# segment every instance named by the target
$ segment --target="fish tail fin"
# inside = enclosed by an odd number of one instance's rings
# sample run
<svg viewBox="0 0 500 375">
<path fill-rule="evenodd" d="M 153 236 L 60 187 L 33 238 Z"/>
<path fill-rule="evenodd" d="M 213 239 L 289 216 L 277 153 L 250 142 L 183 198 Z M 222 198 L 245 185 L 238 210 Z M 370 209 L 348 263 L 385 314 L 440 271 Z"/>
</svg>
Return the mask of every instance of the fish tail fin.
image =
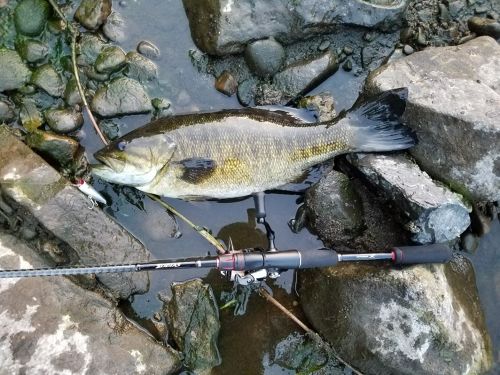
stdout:
<svg viewBox="0 0 500 375">
<path fill-rule="evenodd" d="M 349 124 L 354 130 L 353 145 L 354 151 L 359 152 L 386 151 L 403 150 L 414 146 L 417 142 L 416 136 L 412 130 L 403 125 L 401 118 L 405 110 L 408 93 L 408 88 L 400 88 L 387 91 L 372 99 L 355 106 L 346 115 L 349 120 Z"/>
</svg>

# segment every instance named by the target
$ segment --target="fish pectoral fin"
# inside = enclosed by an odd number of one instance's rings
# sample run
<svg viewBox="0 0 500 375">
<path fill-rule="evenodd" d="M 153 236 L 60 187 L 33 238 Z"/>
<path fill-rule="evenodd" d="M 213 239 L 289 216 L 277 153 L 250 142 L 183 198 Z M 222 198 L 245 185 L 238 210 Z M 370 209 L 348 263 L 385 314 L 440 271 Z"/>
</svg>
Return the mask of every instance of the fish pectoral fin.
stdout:
<svg viewBox="0 0 500 375">
<path fill-rule="evenodd" d="M 197 184 L 210 177 L 214 172 L 217 167 L 215 160 L 204 158 L 187 158 L 189 159 L 184 159 L 178 162 L 183 168 L 183 172 L 180 178 L 186 182 L 193 184 Z"/>
</svg>

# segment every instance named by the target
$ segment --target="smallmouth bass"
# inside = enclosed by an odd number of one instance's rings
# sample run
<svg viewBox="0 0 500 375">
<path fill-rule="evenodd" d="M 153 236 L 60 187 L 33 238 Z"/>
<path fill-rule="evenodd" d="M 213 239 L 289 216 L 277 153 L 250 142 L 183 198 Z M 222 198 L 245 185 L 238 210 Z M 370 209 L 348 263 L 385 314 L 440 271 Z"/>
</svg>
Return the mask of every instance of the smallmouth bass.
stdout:
<svg viewBox="0 0 500 375">
<path fill-rule="evenodd" d="M 289 114 L 254 108 L 207 113 L 180 115 L 156 120 L 127 134 L 95 153 L 95 158 L 104 164 L 92 166 L 93 174 L 109 182 L 133 186 L 142 191 L 169 197 L 185 199 L 221 199 L 241 197 L 278 187 L 297 179 L 309 168 L 340 154 L 355 152 L 372 152 L 402 150 L 413 146 L 416 142 L 413 133 L 401 124 L 401 117 L 406 106 L 407 88 L 388 91 L 369 101 L 356 105 L 332 121 L 315 124 L 305 124 Z"/>
</svg>

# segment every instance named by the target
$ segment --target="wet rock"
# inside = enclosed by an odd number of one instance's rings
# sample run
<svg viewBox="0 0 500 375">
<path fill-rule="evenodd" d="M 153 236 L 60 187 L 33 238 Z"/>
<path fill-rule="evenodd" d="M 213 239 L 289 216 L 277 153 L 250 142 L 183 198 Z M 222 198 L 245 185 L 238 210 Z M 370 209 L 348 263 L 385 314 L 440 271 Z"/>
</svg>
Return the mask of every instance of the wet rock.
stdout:
<svg viewBox="0 0 500 375">
<path fill-rule="evenodd" d="M 273 363 L 291 370 L 298 374 L 325 375 L 345 375 L 343 367 L 335 357 L 334 353 L 327 343 L 322 340 L 319 336 L 313 333 L 307 333 L 303 335 L 296 333 L 292 333 L 276 345 L 274 354 Z"/>
<path fill-rule="evenodd" d="M 137 48 L 137 52 L 138 52 L 146 57 L 150 59 L 157 59 L 159 58 L 161 54 L 159 49 L 155 44 L 150 41 L 145 40 L 138 43 Z"/>
<path fill-rule="evenodd" d="M 152 108 L 150 99 L 142 85 L 138 82 L 129 78 L 120 78 L 112 81 L 108 86 L 101 87 L 96 93 L 91 103 L 91 109 L 96 113 L 104 117 L 111 117 L 119 115 L 139 113 L 150 112 Z"/>
<path fill-rule="evenodd" d="M 26 137 L 26 143 L 32 148 L 38 152 L 43 156 L 55 164 L 63 166 L 71 164 L 75 159 L 80 144 L 72 138 L 43 131 L 36 130 L 29 133 Z"/>
<path fill-rule="evenodd" d="M 342 66 L 343 70 L 348 72 L 352 70 L 353 65 L 352 64 L 352 60 L 348 59 L 349 60 L 346 60 L 344 64 Z"/>
<path fill-rule="evenodd" d="M 108 140 L 114 140 L 121 136 L 119 125 L 114 122 L 115 121 L 109 120 L 104 120 L 99 123 L 99 126 L 102 131 Z"/>
<path fill-rule="evenodd" d="M 164 117 L 172 116 L 171 103 L 168 99 L 164 98 L 155 98 L 152 100 L 152 104 L 154 108 L 154 118 L 156 119 Z"/>
<path fill-rule="evenodd" d="M 45 43 L 32 39 L 26 39 L 21 42 L 17 45 L 17 49 L 21 57 L 25 60 L 30 63 L 36 63 L 44 60 L 49 52 L 49 46 Z"/>
<path fill-rule="evenodd" d="M 59 74 L 54 68 L 51 64 L 45 64 L 36 69 L 33 73 L 31 79 L 31 83 L 46 92 L 50 95 L 56 97 L 61 97 L 64 92 L 65 86 L 61 76 Z"/>
<path fill-rule="evenodd" d="M 68 245 L 68 249 L 71 253 L 72 264 L 90 265 L 103 264 L 132 263 L 149 260 L 150 254 L 143 245 L 112 218 L 99 209 L 88 210 L 88 198 L 59 174 L 27 146 L 11 134 L 9 128 L 0 126 L 0 183 L 6 196 L 18 204 L 30 214 L 48 231 Z M 97 275 L 98 280 L 106 293 L 115 298 L 126 299 L 132 294 L 146 292 L 149 284 L 148 274 L 143 273 L 120 274 L 119 273 Z M 41 132 L 43 135 L 35 135 L 50 141 L 50 136 L 55 141 L 62 140 L 67 142 L 68 156 L 78 147 L 78 142 L 67 141 L 68 137 Z"/>
<path fill-rule="evenodd" d="M 75 131 L 80 128 L 83 124 L 83 118 L 82 113 L 73 109 L 66 108 L 64 109 L 50 109 L 46 111 L 44 115 L 48 125 L 54 132 L 59 133 L 67 133 Z"/>
<path fill-rule="evenodd" d="M 0 97 L 0 122 L 7 122 L 7 123 L 11 121 L 15 118 L 15 112 L 12 104 L 5 98 Z"/>
<path fill-rule="evenodd" d="M 256 41 L 248 45 L 245 50 L 245 61 L 252 72 L 261 77 L 266 77 L 271 76 L 278 72 L 282 66 L 285 60 L 285 51 L 281 44 L 273 38 L 264 39 Z"/>
<path fill-rule="evenodd" d="M 231 96 L 235 94 L 237 90 L 238 83 L 234 76 L 229 72 L 225 71 L 216 79 L 215 84 L 215 88 L 220 92 L 228 96 Z"/>
<path fill-rule="evenodd" d="M 306 191 L 305 200 L 305 209 L 309 224 L 314 231 L 323 239 L 330 239 L 329 244 L 333 246 L 350 244 L 355 238 L 361 234 L 364 228 L 363 212 L 363 208 L 361 199 L 351 184 L 349 178 L 343 173 L 332 171 L 325 176 L 316 184 Z"/>
<path fill-rule="evenodd" d="M 75 15 L 75 19 L 86 28 L 90 30 L 94 30 L 98 29 L 101 25 L 105 23 L 107 19 L 111 12 L 112 2 L 111 0 L 82 0 L 79 6 L 76 11 Z"/>
<path fill-rule="evenodd" d="M 0 290 L 2 325 L 0 325 L 0 349 L 6 360 L 2 360 L 2 371 L 11 374 L 23 373 L 46 374 L 62 373 L 70 375 L 96 371 L 106 373 L 125 373 L 170 374 L 178 370 L 181 364 L 179 354 L 167 345 L 159 344 L 127 319 L 115 304 L 97 293 L 83 289 L 64 277 L 46 278 L 1 279 Z M 2 269 L 43 267 L 52 266 L 38 256 L 34 249 L 29 248 L 21 241 L 7 234 L 0 234 L 0 265 Z"/>
<path fill-rule="evenodd" d="M 17 31 L 21 34 L 29 36 L 38 36 L 44 29 L 51 10 L 50 4 L 44 0 L 21 0 L 15 8 L 14 19 Z"/>
<path fill-rule="evenodd" d="M 392 62 L 371 73 L 365 87 L 368 93 L 373 94 L 400 87 L 408 87 L 409 91 L 408 105 L 404 117 L 408 125 L 415 130 L 420 143 L 409 150 L 421 168 L 435 178 L 448 184 L 454 190 L 468 198 L 483 201 L 496 201 L 500 199 L 500 151 L 498 147 L 500 143 L 500 128 L 497 120 L 500 114 L 500 83 L 497 72 L 500 68 L 500 46 L 490 37 L 480 37 L 459 46 L 431 48 Z"/>
<path fill-rule="evenodd" d="M 255 83 L 253 80 L 247 79 L 249 80 L 245 80 L 238 85 L 237 93 L 237 97 L 239 102 L 242 106 L 250 106 L 252 103 L 254 97 L 255 89 Z"/>
<path fill-rule="evenodd" d="M 273 79 L 273 83 L 277 89 L 283 92 L 285 98 L 291 100 L 301 95 L 306 93 L 318 85 L 335 72 L 339 68 L 335 54 L 331 51 L 327 51 L 316 58 L 305 61 L 299 61 L 287 67 L 282 71 L 276 74 Z"/>
<path fill-rule="evenodd" d="M 72 107 L 78 104 L 83 104 L 82 99 L 78 90 L 77 83 L 76 79 L 73 76 L 68 82 L 65 88 L 64 95 L 64 99 L 67 105 Z"/>
<path fill-rule="evenodd" d="M 120 47 L 114 46 L 109 46 L 102 49 L 95 62 L 95 68 L 97 72 L 109 74 L 119 70 L 124 66 L 126 62 L 126 58 L 125 53 Z"/>
<path fill-rule="evenodd" d="M 329 121 L 335 118 L 336 114 L 333 97 L 328 93 L 321 93 L 316 95 L 311 96 L 307 96 L 301 99 L 298 104 L 298 108 L 304 108 L 315 113 L 316 119 L 320 122 Z"/>
<path fill-rule="evenodd" d="M 22 99 L 20 106 L 20 119 L 21 123 L 25 129 L 29 132 L 35 131 L 36 129 L 40 128 L 44 121 L 43 117 L 34 100 L 28 97 Z"/>
<path fill-rule="evenodd" d="M 182 0 L 189 20 L 192 37 L 196 44 L 202 51 L 214 55 L 224 55 L 242 52 L 249 42 L 270 37 L 276 38 L 279 42 L 287 44 L 314 34 L 329 32 L 338 24 L 350 24 L 369 27 L 386 24 L 388 25 L 398 23 L 406 7 L 406 0 L 386 2 L 381 7 L 379 3 L 358 0 L 349 2 L 341 1 L 317 0 L 291 1 L 287 0 L 249 0 L 234 2 L 229 2 L 220 0 L 201 3 L 195 0 Z"/>
<path fill-rule="evenodd" d="M 78 65 L 83 66 L 93 66 L 98 56 L 103 48 L 106 44 L 101 38 L 96 35 L 88 33 L 82 33 L 80 39 L 78 46 L 78 52 L 77 61 Z"/>
<path fill-rule="evenodd" d="M 84 66 L 83 71 L 87 77 L 91 80 L 98 82 L 104 82 L 108 81 L 110 77 L 110 73 L 103 73 L 97 72 L 94 66 L 91 67 L 85 67 Z M 92 89 L 96 89 L 98 85 L 92 85 L 92 82 L 88 82 L 88 87 Z"/>
<path fill-rule="evenodd" d="M 468 20 L 467 24 L 470 30 L 480 36 L 486 35 L 496 39 L 500 39 L 500 24 L 498 21 L 491 19 L 479 17 L 473 17 Z"/>
<path fill-rule="evenodd" d="M 394 203 L 398 209 L 405 226 L 412 234 L 412 241 L 422 244 L 451 241 L 465 231 L 470 224 L 469 213 L 472 209 L 466 207 L 461 196 L 454 193 L 445 187 L 437 184 L 415 164 L 410 161 L 403 156 L 369 155 L 354 155 L 349 159 L 363 174 L 372 185 L 390 202 Z"/>
<path fill-rule="evenodd" d="M 124 41 L 126 37 L 125 34 L 125 30 L 126 26 L 125 21 L 119 13 L 115 12 L 111 12 L 106 21 L 103 27 L 103 32 L 106 37 L 110 40 L 116 42 L 120 42 Z"/>
<path fill-rule="evenodd" d="M 195 373 L 209 370 L 222 362 L 217 346 L 217 340 L 220 328 L 218 307 L 211 288 L 208 284 L 204 284 L 199 278 L 181 283 L 173 283 L 172 288 L 172 299 L 164 305 L 163 309 L 169 329 L 175 342 L 184 354 L 184 364 Z"/>
<path fill-rule="evenodd" d="M 403 53 L 406 55 L 411 55 L 414 51 L 414 49 L 409 45 L 405 45 L 403 48 Z"/>
<path fill-rule="evenodd" d="M 478 248 L 479 246 L 479 238 L 475 235 L 472 233 L 467 233 L 462 236 L 460 244 L 461 248 L 467 252 L 474 254 Z"/>
<path fill-rule="evenodd" d="M 30 71 L 22 61 L 20 57 L 16 51 L 0 48 L 0 66 L 2 67 L 0 70 L 0 92 L 18 89 L 26 83 L 30 79 L 31 73 Z"/>
<path fill-rule="evenodd" d="M 126 56 L 127 66 L 124 73 L 127 77 L 134 79 L 142 83 L 146 83 L 154 81 L 158 78 L 158 68 L 156 64 L 152 61 L 146 57 L 136 52 L 128 52 Z"/>
<path fill-rule="evenodd" d="M 254 100 L 256 105 L 266 105 L 275 104 L 286 103 L 289 101 L 285 98 L 283 98 L 283 92 L 274 85 L 266 83 L 258 83 L 255 88 L 255 93 Z"/>
<path fill-rule="evenodd" d="M 456 256 L 453 261 L 445 265 L 422 265 L 396 269 L 382 267 L 378 265 L 344 264 L 330 268 L 299 272 L 299 292 L 301 305 L 308 319 L 321 336 L 330 342 L 339 356 L 363 373 L 380 374 L 394 373 L 403 374 L 476 374 L 485 372 L 491 365 L 491 342 L 486 330 L 484 319 L 475 284 L 473 267 L 463 256 Z"/>
</svg>

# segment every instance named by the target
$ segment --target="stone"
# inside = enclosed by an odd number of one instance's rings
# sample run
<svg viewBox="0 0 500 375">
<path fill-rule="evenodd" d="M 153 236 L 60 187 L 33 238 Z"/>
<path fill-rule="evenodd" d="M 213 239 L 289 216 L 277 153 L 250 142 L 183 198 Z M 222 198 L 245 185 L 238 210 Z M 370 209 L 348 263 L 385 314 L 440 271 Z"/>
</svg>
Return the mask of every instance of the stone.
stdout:
<svg viewBox="0 0 500 375">
<path fill-rule="evenodd" d="M 143 40 L 137 45 L 137 52 L 138 52 L 146 57 L 150 59 L 158 59 L 161 55 L 159 48 L 152 42 L 151 41 Z"/>
<path fill-rule="evenodd" d="M 72 252 L 71 256 L 75 263 L 90 266 L 102 264 L 132 263 L 149 261 L 150 253 L 142 244 L 111 217 L 98 208 L 88 209 L 88 198 L 60 175 L 40 157 L 13 135 L 7 127 L 3 126 L 0 130 L 0 182 L 3 194 L 34 217 L 48 231 L 68 245 Z M 126 299 L 133 294 L 146 292 L 149 284 L 148 274 L 144 273 L 112 273 L 98 275 L 97 278 L 107 293 L 117 298 Z M 74 141 L 77 148 L 79 142 Z"/>
<path fill-rule="evenodd" d="M 0 122 L 7 122 L 7 123 L 15 119 L 16 115 L 15 113 L 13 104 L 5 98 L 1 97 L 0 98 Z"/>
<path fill-rule="evenodd" d="M 342 66 L 343 70 L 347 72 L 351 71 L 353 67 L 352 61 L 351 59 L 347 59 Z"/>
<path fill-rule="evenodd" d="M 40 128 L 44 121 L 42 115 L 35 102 L 32 98 L 27 97 L 23 98 L 20 107 L 20 119 L 21 123 L 25 129 L 29 132 L 35 131 L 36 129 Z"/>
<path fill-rule="evenodd" d="M 406 55 L 411 55 L 414 51 L 413 47 L 412 47 L 409 45 L 404 45 L 403 49 L 403 53 Z"/>
<path fill-rule="evenodd" d="M 473 267 L 465 257 L 457 255 L 449 264 L 419 265 L 399 269 L 383 267 L 379 265 L 345 264 L 328 268 L 300 271 L 298 275 L 300 303 L 308 320 L 319 334 L 330 343 L 338 355 L 362 373 L 379 374 L 482 374 L 492 365 L 491 340 L 487 333 L 484 318 L 476 288 Z"/>
<path fill-rule="evenodd" d="M 400 155 L 394 156 L 370 154 L 358 155 L 352 155 L 349 159 L 364 176 L 373 187 L 379 191 L 381 195 L 398 209 L 402 222 L 407 230 L 411 232 L 413 241 L 422 244 L 447 242 L 456 238 L 468 228 L 471 222 L 469 215 L 471 208 L 466 206 L 461 196 L 451 191 L 446 187 L 436 183 L 414 163 Z"/>
<path fill-rule="evenodd" d="M 258 76 L 263 77 L 268 77 L 273 75 L 278 72 L 283 65 L 286 57 L 284 48 L 273 38 L 267 38 L 269 39 L 258 40 L 248 45 L 245 50 L 245 60 L 250 70 Z"/>
<path fill-rule="evenodd" d="M 45 112 L 44 116 L 46 121 L 48 125 L 54 132 L 63 134 L 72 132 L 78 130 L 82 126 L 84 121 L 82 113 L 73 109 L 65 108 L 61 109 L 49 109 Z"/>
<path fill-rule="evenodd" d="M 21 0 L 17 5 L 14 12 L 14 19 L 17 31 L 21 34 L 29 36 L 38 36 L 44 29 L 51 11 L 50 4 L 45 0 Z"/>
<path fill-rule="evenodd" d="M 274 76 L 273 80 L 273 84 L 277 89 L 283 93 L 283 96 L 288 102 L 308 92 L 318 85 L 334 73 L 338 69 L 338 65 L 336 57 L 334 53 L 329 50 L 315 58 L 304 61 L 300 61 L 288 66 Z"/>
<path fill-rule="evenodd" d="M 471 17 L 467 22 L 469 30 L 475 33 L 480 36 L 485 36 L 483 35 L 489 36 L 495 39 L 500 39 L 500 23 L 497 21 L 492 19 L 479 17 Z"/>
<path fill-rule="evenodd" d="M 78 65 L 83 66 L 93 66 L 98 56 L 103 48 L 107 45 L 100 37 L 94 34 L 88 33 L 82 33 L 79 42 L 77 46 L 77 54 L 78 52 L 77 61 Z"/>
<path fill-rule="evenodd" d="M 470 253 L 474 254 L 478 248 L 479 246 L 479 240 L 478 236 L 474 234 L 469 232 L 462 236 L 460 244 L 461 248 L 462 249 L 467 252 Z"/>
<path fill-rule="evenodd" d="M 372 2 L 359 0 L 352 1 L 308 0 L 297 1 L 289 0 L 246 0 L 235 2 L 229 2 L 225 0 L 218 0 L 201 3 L 195 0 L 183 0 L 184 7 L 188 18 L 192 37 L 196 45 L 205 53 L 219 56 L 243 52 L 247 45 L 256 40 L 273 37 L 281 43 L 288 44 L 308 37 L 312 35 L 331 32 L 337 24 L 348 24 L 366 27 L 380 26 L 397 24 L 401 19 L 407 2 L 403 0 L 384 2 L 382 7 L 376 0 Z"/>
<path fill-rule="evenodd" d="M 2 48 L 0 48 L 0 66 L 2 67 L 0 70 L 0 92 L 19 89 L 21 87 L 29 81 L 31 74 L 30 70 L 25 65 L 16 51 Z"/>
<path fill-rule="evenodd" d="M 217 340 L 220 328 L 219 315 L 219 309 L 211 288 L 208 284 L 204 284 L 200 279 L 195 279 L 180 283 L 173 283 L 172 288 L 172 299 L 163 306 L 163 310 L 167 324 L 174 340 L 184 355 L 184 364 L 192 371 L 196 373 L 207 371 L 221 363 L 221 359 L 217 345 Z"/>
<path fill-rule="evenodd" d="M 43 61 L 47 56 L 49 51 L 49 47 L 46 43 L 33 39 L 27 39 L 20 42 L 16 47 L 21 57 L 25 60 L 30 63 L 37 63 Z"/>
<path fill-rule="evenodd" d="M 155 98 L 152 100 L 152 104 L 154 108 L 154 118 L 156 119 L 164 117 L 167 117 L 172 115 L 171 103 L 168 99 L 164 98 Z"/>
<path fill-rule="evenodd" d="M 102 29 L 105 36 L 110 40 L 116 42 L 123 42 L 126 38 L 125 32 L 126 26 L 125 21 L 119 13 L 112 11 L 108 17 Z"/>
<path fill-rule="evenodd" d="M 62 78 L 58 72 L 54 68 L 51 64 L 44 64 L 38 68 L 34 71 L 31 77 L 31 82 L 32 84 L 48 93 L 50 95 L 56 97 L 60 97 L 64 94 L 65 85 Z"/>
<path fill-rule="evenodd" d="M 0 298 L 2 302 L 0 309 L 0 349 L 2 353 L 2 372 L 13 374 L 23 373 L 42 374 L 65 374 L 69 375 L 87 373 L 126 373 L 169 374 L 176 372 L 181 367 L 180 354 L 167 345 L 158 343 L 132 322 L 116 307 L 115 303 L 95 292 L 83 289 L 64 277 L 9 279 L 0 279 Z M 51 266 L 23 242 L 6 233 L 0 233 L 0 268 L 5 269 L 45 267 Z"/>
<path fill-rule="evenodd" d="M 255 87 L 255 83 L 252 79 L 247 79 L 240 83 L 239 84 L 237 90 L 237 96 L 238 100 L 241 105 L 246 107 L 251 105 L 254 97 Z"/>
<path fill-rule="evenodd" d="M 136 80 L 143 84 L 152 82 L 158 79 L 158 68 L 156 64 L 152 61 L 146 57 L 136 52 L 132 51 L 127 53 L 126 58 L 126 68 L 124 74 L 128 77 Z"/>
<path fill-rule="evenodd" d="M 76 11 L 75 15 L 75 19 L 86 28 L 90 30 L 95 30 L 105 23 L 107 19 L 111 12 L 112 2 L 111 0 L 82 0 L 79 6 Z"/>
<path fill-rule="evenodd" d="M 215 88 L 220 92 L 227 96 L 231 96 L 235 94 L 237 90 L 238 84 L 237 80 L 235 78 L 230 72 L 226 71 L 225 71 L 216 79 L 215 84 Z"/>
<path fill-rule="evenodd" d="M 112 141 L 118 138 L 121 134 L 120 129 L 118 124 L 111 120 L 104 120 L 99 123 L 99 127 L 106 137 L 108 139 Z"/>
<path fill-rule="evenodd" d="M 83 103 L 82 99 L 78 90 L 77 83 L 76 79 L 73 76 L 68 82 L 65 88 L 63 96 L 65 101 L 68 106 L 74 106 L 78 104 L 82 104 Z"/>
<path fill-rule="evenodd" d="M 97 114 L 104 117 L 112 117 L 120 115 L 149 112 L 153 109 L 149 97 L 142 85 L 138 82 L 132 79 L 123 77 L 112 81 L 109 85 L 100 88 L 95 94 L 90 106 L 92 110 Z"/>
<path fill-rule="evenodd" d="M 321 180 L 306 191 L 305 200 L 305 211 L 309 225 L 323 239 L 330 239 L 329 245 L 333 246 L 350 244 L 357 237 L 361 234 L 364 228 L 363 208 L 361 198 L 351 184 L 348 176 L 340 172 L 332 171 L 320 179 Z"/>
<path fill-rule="evenodd" d="M 289 335 L 278 343 L 275 348 L 272 363 L 293 371 L 297 374 L 326 375 L 345 375 L 343 366 L 335 357 L 334 353 L 327 343 L 322 340 L 317 334 L 312 333 L 300 334 L 295 332 Z"/>
<path fill-rule="evenodd" d="M 306 96 L 301 99 L 298 103 L 298 107 L 306 109 L 314 112 L 316 118 L 318 122 L 330 121 L 334 119 L 337 115 L 335 109 L 334 100 L 331 94 L 327 93 L 319 93 L 319 94 L 310 96 Z"/>
<path fill-rule="evenodd" d="M 416 133 L 419 143 L 409 151 L 421 168 L 434 178 L 440 180 L 468 199 L 482 201 L 498 201 L 500 197 L 500 126 L 497 120 L 500 116 L 500 77 L 497 73 L 500 69 L 500 47 L 492 38 L 484 36 L 458 46 L 429 48 L 392 62 L 372 72 L 368 78 L 365 87 L 367 94 L 374 94 L 400 87 L 408 87 L 409 95 L 404 120 Z"/>
<path fill-rule="evenodd" d="M 116 46 L 109 46 L 103 48 L 97 57 L 95 63 L 95 69 L 98 73 L 102 73 L 109 74 L 117 71 L 121 69 L 125 65 L 126 61 L 126 56 L 124 51 L 120 47 Z"/>
<path fill-rule="evenodd" d="M 60 166 L 70 166 L 75 160 L 79 147 L 79 143 L 74 139 L 67 136 L 54 134 L 52 133 L 39 130 L 32 130 L 26 137 L 26 143 L 44 157 L 55 165 Z"/>
</svg>

